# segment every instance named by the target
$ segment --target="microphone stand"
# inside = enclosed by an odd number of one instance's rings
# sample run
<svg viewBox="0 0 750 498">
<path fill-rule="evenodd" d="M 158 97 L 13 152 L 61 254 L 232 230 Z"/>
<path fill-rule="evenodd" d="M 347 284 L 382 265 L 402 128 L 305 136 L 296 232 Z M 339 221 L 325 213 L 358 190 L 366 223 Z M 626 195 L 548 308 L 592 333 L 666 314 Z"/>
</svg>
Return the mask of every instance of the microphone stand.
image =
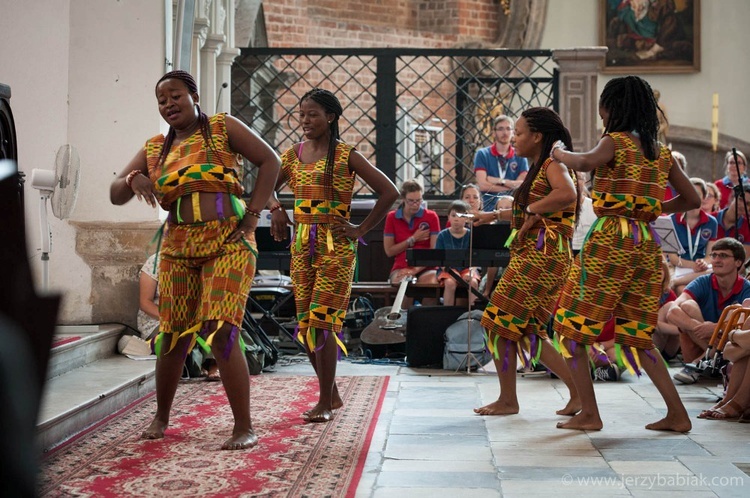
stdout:
<svg viewBox="0 0 750 498">
<path fill-rule="evenodd" d="M 467 321 L 467 351 L 465 357 L 457 367 L 456 372 L 460 371 L 465 361 L 466 365 L 466 373 L 471 374 L 472 359 L 475 365 L 484 372 L 483 366 L 477 357 L 473 354 L 471 337 L 472 335 L 472 325 L 473 319 L 472 315 L 471 302 L 470 298 L 472 289 L 471 282 L 469 282 L 468 285 L 469 291 L 467 297 L 467 310 L 468 314 Z M 471 273 L 473 254 L 473 222 L 472 224 L 472 228 L 469 229 L 469 239 L 470 243 L 469 248 L 469 256 L 468 260 L 469 268 L 469 274 L 471 277 Z M 456 216 L 469 219 L 471 224 L 475 214 L 468 213 L 457 213 Z"/>
<path fill-rule="evenodd" d="M 735 201 L 735 213 L 734 238 L 740 240 L 739 232 L 740 226 L 739 206 L 740 198 L 742 197 L 744 206 L 745 216 L 743 221 L 746 223 L 750 223 L 750 216 L 748 212 L 748 207 L 744 202 L 744 192 L 745 187 L 742 175 L 739 168 L 739 158 L 736 147 L 732 147 L 732 153 L 735 163 L 738 180 L 738 185 L 733 186 L 733 190 Z"/>
</svg>

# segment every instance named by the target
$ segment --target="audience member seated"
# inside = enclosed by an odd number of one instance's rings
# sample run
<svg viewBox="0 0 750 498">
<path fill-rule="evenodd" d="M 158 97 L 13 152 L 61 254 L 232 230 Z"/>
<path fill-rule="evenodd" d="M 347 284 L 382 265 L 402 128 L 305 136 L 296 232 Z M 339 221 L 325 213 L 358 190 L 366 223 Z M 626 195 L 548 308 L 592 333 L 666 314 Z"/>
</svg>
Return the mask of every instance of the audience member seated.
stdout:
<svg viewBox="0 0 750 498">
<path fill-rule="evenodd" d="M 617 362 L 614 327 L 615 329 L 615 320 L 613 316 L 604 326 L 601 333 L 597 339 L 588 350 L 591 367 L 591 373 L 593 381 L 618 381 L 621 376 L 621 369 Z"/>
<path fill-rule="evenodd" d="M 436 269 L 432 267 L 412 267 L 407 264 L 406 253 L 407 248 L 424 249 L 434 248 L 437 236 L 440 231 L 439 217 L 435 212 L 426 208 L 422 197 L 423 190 L 420 184 L 413 180 L 405 180 L 401 188 L 402 203 L 396 210 L 388 213 L 385 223 L 383 244 L 386 255 L 395 259 L 389 277 L 389 282 L 394 285 L 399 285 L 404 278 L 415 279 L 420 283 L 437 283 L 436 274 Z M 411 306 L 413 300 L 406 298 L 403 306 L 407 308 Z M 434 299 L 425 299 L 423 304 L 437 304 Z"/>
<path fill-rule="evenodd" d="M 745 246 L 746 258 L 750 255 L 750 225 L 746 220 L 746 206 L 750 207 L 750 182 L 743 182 L 743 195 L 739 197 L 735 198 L 734 193 L 730 202 L 727 207 L 719 211 L 716 215 L 718 226 L 718 237 L 732 237 L 738 239 Z M 739 222 L 736 222 L 737 218 L 737 206 L 739 206 Z"/>
<path fill-rule="evenodd" d="M 507 195 L 522 184 L 529 169 L 527 160 L 516 155 L 512 143 L 514 131 L 514 122 L 509 116 L 501 115 L 494 119 L 494 142 L 491 146 L 477 150 L 474 160 L 474 171 L 478 186 L 483 194 L 483 211 L 492 211 L 499 195 Z"/>
<path fill-rule="evenodd" d="M 713 242 L 717 239 L 718 223 L 714 217 L 698 208 L 684 213 L 675 213 L 671 215 L 679 241 L 684 251 L 682 255 L 670 254 L 669 258 L 670 262 L 675 268 L 673 287 L 676 293 L 680 294 L 687 284 L 699 276 L 704 275 L 710 272 L 710 266 L 705 260 L 706 253 L 710 252 Z M 705 198 L 707 190 L 705 181 L 699 178 L 690 178 L 701 198 Z"/>
<path fill-rule="evenodd" d="M 722 196 L 720 189 L 713 183 L 707 183 L 707 193 L 706 198 L 702 201 L 701 209 L 705 212 L 716 216 L 716 213 L 721 210 L 721 206 Z"/>
<path fill-rule="evenodd" d="M 667 306 L 678 298 L 672 287 L 671 282 L 670 267 L 666 261 L 662 261 L 662 284 L 657 326 L 652 336 L 652 340 L 661 353 L 662 356 L 667 362 L 675 358 L 680 351 L 680 339 L 679 329 L 673 324 L 668 322 L 667 318 L 667 314 L 671 306 Z"/>
<path fill-rule="evenodd" d="M 597 217 L 593 209 L 593 203 L 588 188 L 586 184 L 585 173 L 577 172 L 578 182 L 578 187 L 581 194 L 581 203 L 580 210 L 577 222 L 571 244 L 572 250 L 574 256 L 578 255 L 585 239 L 592 225 L 596 221 Z"/>
<path fill-rule="evenodd" d="M 724 166 L 725 176 L 719 179 L 714 182 L 721 192 L 721 198 L 720 207 L 723 208 L 729 204 L 733 198 L 733 190 L 734 186 L 738 185 L 740 180 L 737 172 L 737 168 L 732 151 L 725 153 Z M 739 162 L 739 174 L 745 179 L 747 161 L 746 157 L 741 151 L 737 151 Z"/>
<path fill-rule="evenodd" d="M 705 353 L 708 343 L 723 310 L 728 305 L 741 303 L 750 297 L 750 283 L 740 275 L 745 255 L 744 248 L 740 242 L 732 238 L 723 238 L 716 241 L 710 254 L 714 272 L 698 277 L 690 283 L 674 302 L 668 304 L 667 321 L 679 329 L 680 347 L 686 367 L 673 376 L 676 380 L 684 384 L 696 383 L 700 377 L 698 365 L 693 366 Z"/>
<path fill-rule="evenodd" d="M 744 323 L 743 328 L 730 331 L 728 335 L 728 340 L 723 351 L 724 358 L 732 363 L 731 370 L 723 399 L 707 410 L 701 412 L 697 417 L 714 420 L 738 420 L 742 422 L 750 422 L 750 329 L 750 319 Z M 750 307 L 750 301 L 744 301 L 742 307 Z"/>
<path fill-rule="evenodd" d="M 500 276 L 500 268 L 496 267 L 488 267 L 480 283 L 480 290 L 483 295 L 488 298 L 494 289 L 496 283 Z M 509 195 L 502 195 L 498 197 L 494 210 L 501 210 L 512 209 L 513 200 L 513 196 Z"/>
<path fill-rule="evenodd" d="M 449 211 L 448 220 L 450 227 L 443 230 L 439 233 L 435 245 L 435 249 L 469 249 L 471 233 L 467 226 L 467 219 L 458 215 L 468 213 L 468 205 L 464 202 L 459 200 L 452 203 Z M 456 290 L 459 284 L 446 269 L 438 269 L 437 274 L 438 281 L 444 289 L 443 294 L 443 304 L 449 306 L 456 305 Z M 477 267 L 467 268 L 461 268 L 453 267 L 452 270 L 459 274 L 473 289 L 477 289 L 480 281 L 480 275 Z M 477 297 L 470 291 L 468 297 L 469 306 L 473 304 Z"/>
<path fill-rule="evenodd" d="M 153 351 L 152 344 L 159 332 L 159 316 L 158 263 L 157 254 L 153 254 L 146 261 L 140 270 L 139 281 L 139 308 L 137 316 L 137 328 L 142 337 L 128 336 L 123 336 L 118 344 L 118 349 L 122 354 L 137 348 L 142 351 Z M 207 356 L 201 352 L 204 357 L 203 364 L 203 375 L 210 381 L 216 381 L 220 380 L 217 362 L 209 355 Z M 139 341 L 139 344 L 134 344 L 134 341 Z M 192 357 L 185 360 L 192 361 Z"/>
<path fill-rule="evenodd" d="M 674 163 L 679 166 L 681 170 L 687 174 L 687 160 L 685 156 L 681 153 L 677 151 L 671 151 L 672 158 Z M 676 191 L 668 181 L 664 200 L 665 202 L 676 196 Z"/>
</svg>

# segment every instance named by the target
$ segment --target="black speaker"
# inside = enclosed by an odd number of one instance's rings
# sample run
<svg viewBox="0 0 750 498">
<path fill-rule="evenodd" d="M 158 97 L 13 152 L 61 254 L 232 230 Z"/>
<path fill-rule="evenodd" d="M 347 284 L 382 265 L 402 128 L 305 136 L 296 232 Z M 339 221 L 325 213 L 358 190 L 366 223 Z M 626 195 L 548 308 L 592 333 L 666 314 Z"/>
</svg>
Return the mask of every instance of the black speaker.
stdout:
<svg viewBox="0 0 750 498">
<path fill-rule="evenodd" d="M 468 310 L 463 306 L 417 306 L 409 309 L 406 324 L 406 362 L 411 367 L 429 367 L 442 368 L 444 347 L 444 335 L 447 327 L 456 321 L 459 316 Z"/>
<path fill-rule="evenodd" d="M 8 159 L 17 161 L 17 147 L 14 123 L 9 101 L 11 96 L 11 92 L 10 87 L 4 84 L 0 83 L 0 159 Z"/>
</svg>

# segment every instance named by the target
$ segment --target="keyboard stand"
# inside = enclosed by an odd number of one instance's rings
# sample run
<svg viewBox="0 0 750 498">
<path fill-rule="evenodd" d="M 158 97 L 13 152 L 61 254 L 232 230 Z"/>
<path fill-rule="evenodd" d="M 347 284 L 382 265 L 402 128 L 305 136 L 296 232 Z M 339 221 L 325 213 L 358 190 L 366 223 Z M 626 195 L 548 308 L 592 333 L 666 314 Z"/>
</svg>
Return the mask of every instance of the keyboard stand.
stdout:
<svg viewBox="0 0 750 498">
<path fill-rule="evenodd" d="M 269 310 L 262 306 L 253 298 L 252 294 L 249 295 L 244 315 L 243 322 L 247 325 L 262 330 L 262 327 L 256 318 L 252 316 L 253 310 L 257 310 L 267 319 L 274 323 L 279 330 L 279 334 L 283 333 L 292 341 L 300 352 L 306 352 L 305 348 L 299 341 L 295 339 L 294 334 L 288 331 L 276 317 L 275 314 L 288 300 L 294 297 L 293 292 L 289 292 L 275 303 Z M 279 287 L 273 287 L 275 290 Z"/>
</svg>

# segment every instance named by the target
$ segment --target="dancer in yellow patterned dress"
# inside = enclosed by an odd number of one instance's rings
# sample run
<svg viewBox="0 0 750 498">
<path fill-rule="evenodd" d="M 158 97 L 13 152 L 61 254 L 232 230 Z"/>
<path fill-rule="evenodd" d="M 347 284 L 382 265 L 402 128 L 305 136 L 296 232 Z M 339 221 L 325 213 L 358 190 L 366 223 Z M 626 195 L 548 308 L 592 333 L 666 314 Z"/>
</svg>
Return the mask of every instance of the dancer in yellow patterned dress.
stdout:
<svg viewBox="0 0 750 498">
<path fill-rule="evenodd" d="M 481 321 L 487 332 L 488 346 L 493 355 L 501 389 L 498 400 L 473 411 L 482 415 L 505 415 L 518 413 L 519 407 L 516 390 L 516 359 L 519 354 L 526 364 L 540 361 L 564 381 L 570 392 L 570 402 L 556 413 L 563 415 L 574 415 L 581 407 L 571 375 L 563 358 L 551 343 L 546 332 L 561 287 L 565 280 L 572 257 L 571 241 L 579 205 L 575 174 L 563 165 L 549 158 L 551 147 L 559 139 L 571 146 L 570 135 L 557 114 L 551 109 L 538 107 L 525 110 L 515 125 L 515 146 L 518 154 L 529 159 L 532 165 L 528 174 L 514 195 L 512 209 L 477 214 L 476 224 L 486 223 L 494 218 L 510 218 L 514 230 L 506 244 L 511 250 L 511 260 L 492 294 Z"/>
<path fill-rule="evenodd" d="M 340 335 L 349 300 L 356 259 L 358 240 L 381 220 L 398 197 L 398 191 L 392 182 L 351 146 L 341 141 L 339 135 L 339 122 L 343 109 L 337 98 L 328 90 L 313 89 L 301 97 L 299 119 L 305 139 L 282 154 L 282 173 L 277 184 L 277 189 L 287 182 L 294 195 L 294 213 L 295 233 L 291 248 L 292 257 L 291 276 L 295 291 L 298 325 L 298 338 L 304 345 L 319 380 L 320 394 L 318 404 L 302 414 L 308 422 L 328 422 L 342 403 L 335 381 L 338 347 L 345 351 Z M 379 197 L 373 208 L 360 225 L 350 223 L 352 194 L 357 174 Z M 272 234 L 278 241 L 286 237 L 286 228 L 290 221 L 275 195 L 269 204 L 272 214 Z"/>
<path fill-rule="evenodd" d="M 588 365 L 586 347 L 595 342 L 605 323 L 615 316 L 615 340 L 621 359 L 638 375 L 642 366 L 664 399 L 668 409 L 666 417 L 645 427 L 654 430 L 690 431 L 691 422 L 651 337 L 657 324 L 661 283 L 662 250 L 650 223 L 662 214 L 699 208 L 701 201 L 695 189 L 683 171 L 673 163 L 670 151 L 657 141 L 658 107 L 649 83 L 634 75 L 609 80 L 600 97 L 599 110 L 606 131 L 598 145 L 589 152 L 577 153 L 566 151 L 563 144 L 556 144 L 550 156 L 577 171 L 594 171 L 592 197 L 594 210 L 598 218 L 591 228 L 563 289 L 554 324 L 555 331 L 562 335 L 561 349 L 568 359 L 582 403 L 582 411 L 567 422 L 557 424 L 561 428 L 598 431 L 602 426 Z M 679 195 L 663 203 L 668 180 Z"/>
<path fill-rule="evenodd" d="M 222 449 L 245 449 L 257 444 L 250 417 L 249 371 L 238 341 L 248 295 L 255 270 L 256 251 L 254 233 L 262 209 L 271 194 L 278 175 L 280 160 L 270 147 L 244 124 L 229 115 L 218 114 L 209 118 L 200 110 L 196 82 L 188 72 L 174 71 L 164 75 L 157 83 L 155 91 L 161 116 L 170 125 L 169 134 L 153 137 L 112 183 L 110 197 L 113 204 L 124 204 L 134 196 L 155 207 L 157 202 L 169 213 L 162 241 L 159 274 L 160 304 L 160 332 L 156 344 L 158 358 L 156 365 L 157 410 L 154 419 L 141 437 L 149 439 L 162 438 L 169 422 L 170 411 L 186 355 L 198 343 L 212 351 L 217 362 L 235 421 L 232 436 L 223 444 Z M 236 156 L 238 152 L 258 167 L 258 176 L 247 206 L 239 197 L 243 192 Z"/>
</svg>

